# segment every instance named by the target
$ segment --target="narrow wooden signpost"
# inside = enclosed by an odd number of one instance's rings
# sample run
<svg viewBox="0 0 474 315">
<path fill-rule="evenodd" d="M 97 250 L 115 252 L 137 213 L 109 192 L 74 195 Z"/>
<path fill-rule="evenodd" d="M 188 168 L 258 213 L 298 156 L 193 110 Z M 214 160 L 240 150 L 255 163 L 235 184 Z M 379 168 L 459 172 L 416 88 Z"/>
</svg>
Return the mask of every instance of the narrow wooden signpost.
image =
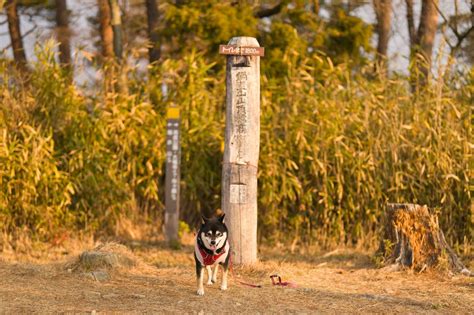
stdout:
<svg viewBox="0 0 474 315">
<path fill-rule="evenodd" d="M 233 254 L 232 258 L 233 264 L 251 264 L 257 262 L 257 170 L 259 154 L 260 120 L 260 56 L 264 56 L 264 50 L 254 37 L 233 37 L 227 45 L 221 45 L 219 50 L 221 54 L 227 55 L 226 80 L 226 117 L 225 144 L 222 179 L 222 208 L 226 216 L 226 223 L 229 229 L 229 237 Z"/>
<path fill-rule="evenodd" d="M 164 223 L 166 239 L 172 245 L 176 245 L 179 240 L 178 232 L 179 224 L 179 204 L 180 182 L 180 115 L 179 108 L 175 107 L 169 107 L 167 111 L 167 125 L 166 148 L 166 158 L 165 201 L 165 221 Z"/>
</svg>

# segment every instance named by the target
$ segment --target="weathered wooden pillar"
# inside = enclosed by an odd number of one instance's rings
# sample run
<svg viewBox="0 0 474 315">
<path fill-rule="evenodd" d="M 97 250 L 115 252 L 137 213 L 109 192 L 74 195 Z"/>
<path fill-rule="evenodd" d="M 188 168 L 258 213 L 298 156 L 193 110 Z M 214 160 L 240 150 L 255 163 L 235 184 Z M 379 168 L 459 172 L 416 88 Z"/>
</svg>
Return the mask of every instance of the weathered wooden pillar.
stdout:
<svg viewBox="0 0 474 315">
<path fill-rule="evenodd" d="M 263 50 L 255 38 L 249 37 L 233 37 L 228 44 L 220 46 L 220 54 L 227 54 L 226 99 L 226 117 L 225 144 L 222 179 L 222 208 L 226 216 L 226 223 L 229 229 L 229 235 L 232 252 L 232 259 L 234 264 L 250 264 L 257 261 L 257 170 L 259 154 L 260 119 L 260 56 L 263 56 Z"/>
<path fill-rule="evenodd" d="M 165 218 L 164 222 L 165 236 L 168 242 L 173 246 L 178 246 L 180 241 L 178 236 L 179 226 L 179 207 L 180 185 L 180 117 L 179 108 L 175 107 L 169 107 L 167 113 L 167 125 L 166 148 L 166 162 L 165 195 Z"/>
</svg>

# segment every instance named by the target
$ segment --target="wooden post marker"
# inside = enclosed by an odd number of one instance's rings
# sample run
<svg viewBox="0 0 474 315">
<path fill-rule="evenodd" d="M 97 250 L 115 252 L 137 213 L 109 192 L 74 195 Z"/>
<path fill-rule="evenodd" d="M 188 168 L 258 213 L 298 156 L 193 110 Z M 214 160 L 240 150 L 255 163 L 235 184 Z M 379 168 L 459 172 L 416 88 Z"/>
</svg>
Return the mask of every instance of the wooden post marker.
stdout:
<svg viewBox="0 0 474 315">
<path fill-rule="evenodd" d="M 264 56 L 264 50 L 254 37 L 233 37 L 227 45 L 221 45 L 219 50 L 221 54 L 227 55 L 226 80 L 226 117 L 225 144 L 222 179 L 222 208 L 226 216 L 226 223 L 229 229 L 229 236 L 232 252 L 232 260 L 234 264 L 251 264 L 257 262 L 257 170 L 259 154 L 260 120 L 260 56 Z"/>
<path fill-rule="evenodd" d="M 179 244 L 178 228 L 179 230 L 179 203 L 180 181 L 180 135 L 179 131 L 180 121 L 180 117 L 179 108 L 175 107 L 169 107 L 167 111 L 167 125 L 166 148 L 166 168 L 165 191 L 165 235 L 168 242 L 173 246 Z"/>
</svg>

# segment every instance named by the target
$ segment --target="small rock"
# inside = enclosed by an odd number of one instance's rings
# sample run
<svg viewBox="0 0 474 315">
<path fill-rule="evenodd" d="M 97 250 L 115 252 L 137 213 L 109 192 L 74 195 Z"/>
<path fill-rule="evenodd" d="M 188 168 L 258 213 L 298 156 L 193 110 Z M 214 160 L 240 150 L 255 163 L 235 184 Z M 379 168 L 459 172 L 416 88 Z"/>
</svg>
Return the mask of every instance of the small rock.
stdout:
<svg viewBox="0 0 474 315">
<path fill-rule="evenodd" d="M 102 298 L 107 299 L 112 299 L 120 297 L 118 296 L 120 295 L 113 293 L 109 293 L 111 294 L 102 295 Z"/>
<path fill-rule="evenodd" d="M 131 297 L 139 299 L 142 299 L 146 297 L 145 295 L 139 294 L 132 294 Z"/>
<path fill-rule="evenodd" d="M 464 268 L 461 270 L 461 274 L 465 276 L 474 276 L 472 272 L 466 268 Z"/>
</svg>

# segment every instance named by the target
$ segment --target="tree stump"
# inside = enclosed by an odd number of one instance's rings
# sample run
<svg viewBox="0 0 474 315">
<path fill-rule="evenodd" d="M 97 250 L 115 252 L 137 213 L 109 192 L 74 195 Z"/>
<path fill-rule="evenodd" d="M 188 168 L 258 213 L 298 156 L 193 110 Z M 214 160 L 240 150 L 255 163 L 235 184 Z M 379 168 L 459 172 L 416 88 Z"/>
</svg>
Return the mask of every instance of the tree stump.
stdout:
<svg viewBox="0 0 474 315">
<path fill-rule="evenodd" d="M 426 205 L 422 206 L 415 204 L 388 204 L 386 214 L 383 235 L 377 255 L 382 258 L 383 265 L 409 268 L 421 272 L 428 268 L 444 268 L 457 273 L 461 273 L 465 275 L 472 275 L 472 273 L 466 268 L 446 241 L 443 231 L 440 229 L 437 216 L 431 212 Z"/>
</svg>

